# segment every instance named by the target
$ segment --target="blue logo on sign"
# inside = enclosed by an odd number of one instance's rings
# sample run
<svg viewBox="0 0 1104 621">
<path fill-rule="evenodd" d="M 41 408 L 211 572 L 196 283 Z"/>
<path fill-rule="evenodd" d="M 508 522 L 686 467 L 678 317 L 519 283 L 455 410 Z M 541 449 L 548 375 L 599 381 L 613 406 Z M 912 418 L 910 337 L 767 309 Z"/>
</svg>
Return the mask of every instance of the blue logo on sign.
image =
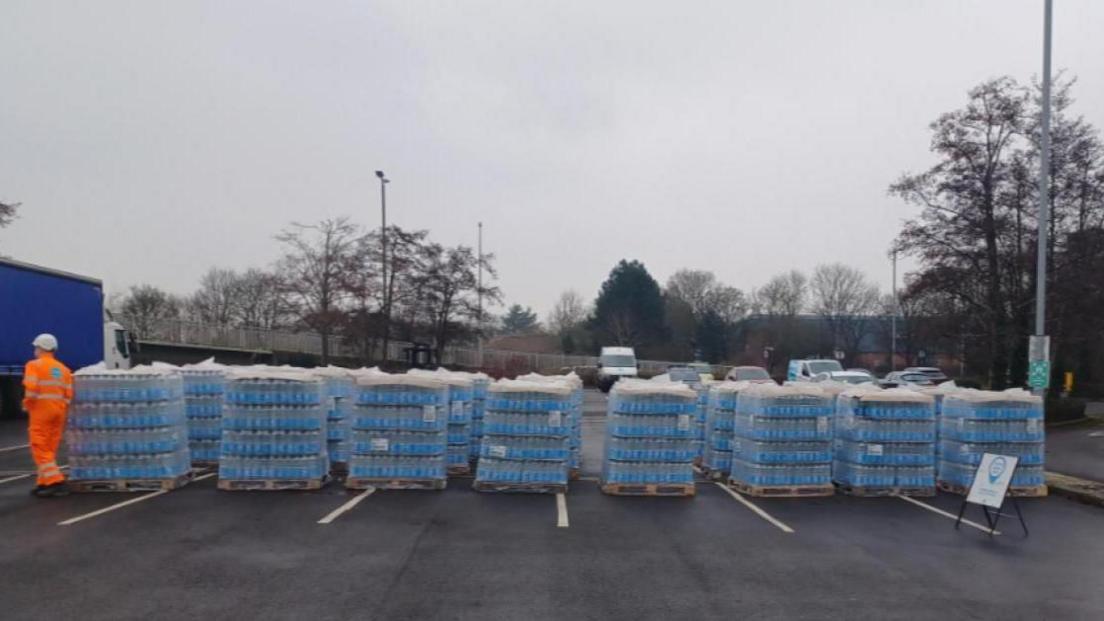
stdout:
<svg viewBox="0 0 1104 621">
<path fill-rule="evenodd" d="M 62 374 L 60 369 L 58 368 L 52 368 L 51 371 L 51 376 L 55 378 L 56 379 L 61 379 Z"/>
<path fill-rule="evenodd" d="M 990 464 L 988 474 L 991 485 L 993 484 L 998 480 L 1005 471 L 1007 467 L 1006 461 L 1003 457 L 997 456 Z"/>
</svg>

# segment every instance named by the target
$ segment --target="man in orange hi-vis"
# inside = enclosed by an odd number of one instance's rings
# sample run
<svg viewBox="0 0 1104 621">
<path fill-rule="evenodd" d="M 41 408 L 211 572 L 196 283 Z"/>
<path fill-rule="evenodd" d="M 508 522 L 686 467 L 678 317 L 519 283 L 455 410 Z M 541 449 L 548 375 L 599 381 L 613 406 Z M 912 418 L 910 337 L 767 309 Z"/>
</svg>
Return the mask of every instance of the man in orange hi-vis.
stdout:
<svg viewBox="0 0 1104 621">
<path fill-rule="evenodd" d="M 73 396 L 71 371 L 54 357 L 58 346 L 57 340 L 52 334 L 41 334 L 33 340 L 35 359 L 26 364 L 23 381 L 24 391 L 23 407 L 29 414 L 29 439 L 32 456 L 37 468 L 37 485 L 32 491 L 33 495 L 40 497 L 62 496 L 68 493 L 65 478 L 56 461 L 56 455 L 64 431 L 68 406 Z"/>
</svg>

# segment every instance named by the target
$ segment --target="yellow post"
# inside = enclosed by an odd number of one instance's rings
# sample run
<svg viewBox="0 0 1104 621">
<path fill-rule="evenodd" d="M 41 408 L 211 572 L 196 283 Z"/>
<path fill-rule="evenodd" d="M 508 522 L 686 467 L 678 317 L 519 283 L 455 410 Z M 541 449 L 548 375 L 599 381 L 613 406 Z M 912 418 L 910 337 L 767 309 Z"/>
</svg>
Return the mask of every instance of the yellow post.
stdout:
<svg viewBox="0 0 1104 621">
<path fill-rule="evenodd" d="M 1072 392 L 1072 390 L 1074 383 L 1074 374 L 1071 370 L 1064 373 L 1064 392 L 1068 393 Z"/>
</svg>

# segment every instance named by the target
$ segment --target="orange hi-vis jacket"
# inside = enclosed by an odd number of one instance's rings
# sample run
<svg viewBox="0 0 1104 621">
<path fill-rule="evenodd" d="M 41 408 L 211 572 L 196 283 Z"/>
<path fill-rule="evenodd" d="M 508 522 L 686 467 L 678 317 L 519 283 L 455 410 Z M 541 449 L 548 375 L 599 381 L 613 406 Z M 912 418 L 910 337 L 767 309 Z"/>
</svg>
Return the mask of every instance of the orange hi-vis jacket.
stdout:
<svg viewBox="0 0 1104 621">
<path fill-rule="evenodd" d="M 65 480 L 56 462 L 56 455 L 64 431 L 68 406 L 73 396 L 72 375 L 69 369 L 55 358 L 51 352 L 46 352 L 26 364 L 23 381 L 24 391 L 23 407 L 29 414 L 28 432 L 32 455 L 37 467 L 37 485 L 51 485 Z"/>
</svg>

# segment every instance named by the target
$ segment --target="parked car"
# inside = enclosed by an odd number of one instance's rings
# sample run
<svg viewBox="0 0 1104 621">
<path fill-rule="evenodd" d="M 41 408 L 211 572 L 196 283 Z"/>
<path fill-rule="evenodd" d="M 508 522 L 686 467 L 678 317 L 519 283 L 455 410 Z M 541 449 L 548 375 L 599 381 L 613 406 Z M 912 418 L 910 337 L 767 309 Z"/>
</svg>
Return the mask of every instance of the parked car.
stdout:
<svg viewBox="0 0 1104 621">
<path fill-rule="evenodd" d="M 886 375 L 879 383 L 884 387 L 923 386 L 932 386 L 936 383 L 926 374 L 906 370 L 899 372 L 892 372 Z"/>
<path fill-rule="evenodd" d="M 939 369 L 935 367 L 908 367 L 901 372 L 906 373 L 916 373 L 923 374 L 936 384 L 938 384 L 949 380 L 949 377 Z"/>
<path fill-rule="evenodd" d="M 725 377 L 725 381 L 745 381 L 753 383 L 773 383 L 773 380 L 765 368 L 754 366 L 737 366 L 729 370 Z"/>
<path fill-rule="evenodd" d="M 878 380 L 869 373 L 858 371 L 835 371 L 833 372 L 825 372 L 819 373 L 813 377 L 810 381 L 815 382 L 834 381 L 852 384 L 859 384 L 874 383 Z"/>
</svg>

